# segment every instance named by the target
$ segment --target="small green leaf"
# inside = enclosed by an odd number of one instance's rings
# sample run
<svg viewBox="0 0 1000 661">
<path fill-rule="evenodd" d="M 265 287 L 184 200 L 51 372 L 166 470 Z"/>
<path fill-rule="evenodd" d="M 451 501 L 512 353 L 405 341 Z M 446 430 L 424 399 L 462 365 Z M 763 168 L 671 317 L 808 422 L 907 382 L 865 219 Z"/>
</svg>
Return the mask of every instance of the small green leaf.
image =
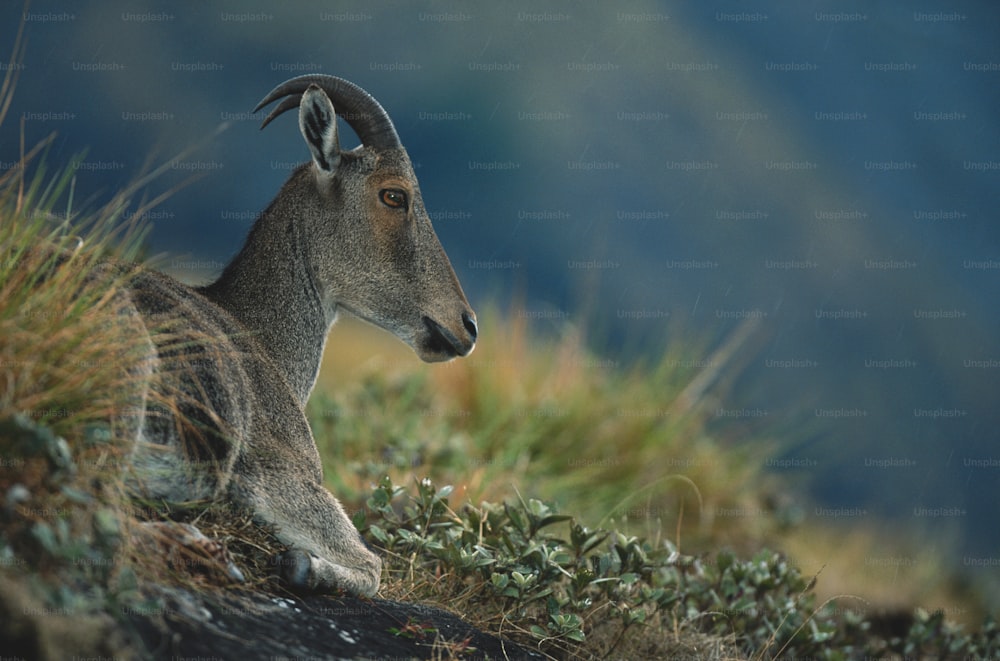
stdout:
<svg viewBox="0 0 1000 661">
<path fill-rule="evenodd" d="M 65 484 L 60 490 L 64 496 L 66 496 L 68 500 L 80 504 L 90 504 L 93 499 L 91 495 Z"/>
<path fill-rule="evenodd" d="M 547 630 L 537 625 L 531 625 L 530 630 L 532 634 L 537 638 L 542 639 L 548 638 L 549 634 Z"/>
<path fill-rule="evenodd" d="M 56 554 L 58 550 L 58 545 L 55 533 L 49 524 L 43 521 L 38 521 L 32 526 L 31 531 L 32 536 L 39 542 L 46 551 L 52 554 Z"/>
<path fill-rule="evenodd" d="M 541 518 L 536 525 L 536 529 L 540 529 L 547 526 L 560 522 L 572 520 L 572 517 L 567 515 L 551 514 Z"/>
<path fill-rule="evenodd" d="M 112 510 L 108 508 L 100 508 L 95 512 L 94 519 L 94 525 L 96 533 L 100 536 L 107 538 L 116 537 L 120 532 L 118 515 Z"/>
<path fill-rule="evenodd" d="M 732 552 L 726 550 L 718 552 L 716 559 L 716 564 L 719 570 L 723 572 L 733 565 L 735 561 L 735 557 Z"/>
<path fill-rule="evenodd" d="M 133 568 L 126 564 L 119 569 L 117 576 L 117 594 L 136 592 L 138 589 L 138 578 Z"/>
<path fill-rule="evenodd" d="M 530 574 L 526 575 L 518 571 L 512 571 L 511 576 L 518 587 L 524 587 L 528 585 L 534 581 L 535 576 Z"/>
<path fill-rule="evenodd" d="M 379 510 L 388 505 L 389 499 L 386 490 L 380 488 L 373 491 L 371 496 L 368 500 L 368 506 L 374 510 Z"/>
<path fill-rule="evenodd" d="M 389 537 L 387 533 L 380 527 L 376 525 L 372 524 L 368 529 L 368 533 L 377 540 L 384 545 L 389 545 Z"/>
</svg>

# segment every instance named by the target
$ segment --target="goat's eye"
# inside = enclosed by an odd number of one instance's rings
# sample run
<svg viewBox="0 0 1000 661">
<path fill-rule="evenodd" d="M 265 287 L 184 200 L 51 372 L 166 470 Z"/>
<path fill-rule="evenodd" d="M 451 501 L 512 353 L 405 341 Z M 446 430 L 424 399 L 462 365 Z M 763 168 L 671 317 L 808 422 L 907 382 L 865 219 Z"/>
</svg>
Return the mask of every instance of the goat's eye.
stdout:
<svg viewBox="0 0 1000 661">
<path fill-rule="evenodd" d="M 408 201 L 406 192 L 398 189 L 384 189 L 380 191 L 380 199 L 382 203 L 391 208 L 399 208 L 403 209 L 407 208 Z"/>
</svg>

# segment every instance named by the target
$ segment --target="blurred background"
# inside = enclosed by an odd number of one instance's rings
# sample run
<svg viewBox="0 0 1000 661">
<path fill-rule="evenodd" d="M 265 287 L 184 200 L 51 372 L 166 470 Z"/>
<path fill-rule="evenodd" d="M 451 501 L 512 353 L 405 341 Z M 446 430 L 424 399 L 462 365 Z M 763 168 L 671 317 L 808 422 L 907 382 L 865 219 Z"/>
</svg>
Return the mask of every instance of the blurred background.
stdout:
<svg viewBox="0 0 1000 661">
<path fill-rule="evenodd" d="M 948 568 L 978 582 L 1000 574 L 1000 213 L 1000 6 L 986 2 L 776 3 L 585 2 L 441 3 L 369 2 L 213 3 L 33 2 L 25 12 L 8 3 L 0 21 L 0 43 L 9 54 L 22 21 L 27 43 L 14 104 L 0 134 L 0 169 L 18 161 L 21 126 L 28 146 L 57 131 L 48 161 L 61 163 L 86 150 L 76 185 L 76 206 L 95 205 L 154 163 L 200 144 L 154 184 L 150 197 L 198 175 L 152 213 L 151 249 L 170 254 L 163 266 L 202 281 L 211 280 L 239 247 L 256 216 L 307 152 L 291 114 L 261 132 L 253 107 L 276 83 L 306 72 L 346 77 L 370 91 L 390 113 L 416 167 L 426 205 L 471 302 L 478 307 L 490 301 L 544 332 L 579 326 L 605 366 L 656 363 L 678 331 L 716 347 L 747 319 L 758 323 L 743 349 L 740 370 L 714 413 L 721 431 L 775 439 L 780 453 L 760 452 L 761 463 L 801 485 L 817 504 L 803 515 L 818 520 L 880 522 L 949 544 Z"/>
</svg>

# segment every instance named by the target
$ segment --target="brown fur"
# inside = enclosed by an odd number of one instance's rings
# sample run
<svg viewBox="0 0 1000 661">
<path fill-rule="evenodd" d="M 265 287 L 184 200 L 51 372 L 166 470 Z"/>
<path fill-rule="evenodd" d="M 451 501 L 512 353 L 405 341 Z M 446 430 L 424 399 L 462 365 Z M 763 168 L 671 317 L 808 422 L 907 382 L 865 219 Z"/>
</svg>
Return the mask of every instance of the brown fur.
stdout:
<svg viewBox="0 0 1000 661">
<path fill-rule="evenodd" d="M 408 155 L 402 147 L 362 146 L 346 153 L 339 150 L 333 104 L 324 90 L 314 86 L 305 91 L 299 106 L 300 127 L 314 159 L 296 170 L 253 227 L 244 247 L 214 284 L 192 289 L 162 274 L 146 271 L 132 280 L 128 297 L 155 339 L 170 336 L 151 332 L 170 323 L 179 336 L 209 338 L 201 342 L 157 341 L 150 354 L 149 370 L 159 372 L 169 407 L 155 406 L 149 397 L 135 456 L 136 488 L 167 499 L 226 498 L 253 511 L 257 518 L 277 527 L 279 539 L 294 549 L 282 559 L 283 574 L 296 587 L 315 590 L 343 588 L 360 595 L 373 595 L 379 587 L 381 560 L 365 546 L 336 498 L 323 487 L 321 461 L 303 410 L 317 375 L 327 334 L 341 307 L 396 334 L 426 361 L 445 360 L 472 352 L 476 337 L 475 317 L 428 219 Z M 403 208 L 390 205 L 398 195 L 384 196 L 384 190 L 401 191 L 409 201 Z"/>
</svg>

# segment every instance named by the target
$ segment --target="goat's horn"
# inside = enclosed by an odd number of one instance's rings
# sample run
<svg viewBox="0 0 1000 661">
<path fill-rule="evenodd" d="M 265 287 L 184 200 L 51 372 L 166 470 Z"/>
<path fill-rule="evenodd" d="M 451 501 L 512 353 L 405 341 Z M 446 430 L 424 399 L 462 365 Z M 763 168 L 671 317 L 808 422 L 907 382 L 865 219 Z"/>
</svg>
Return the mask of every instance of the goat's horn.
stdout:
<svg viewBox="0 0 1000 661">
<path fill-rule="evenodd" d="M 401 147 L 401 142 L 390 118 L 381 105 L 367 91 L 344 79 L 330 75 L 310 74 L 293 78 L 279 85 L 266 95 L 253 111 L 255 112 L 279 98 L 285 97 L 262 122 L 261 130 L 274 119 L 286 111 L 298 107 L 302 96 L 309 86 L 315 84 L 325 92 L 333 103 L 336 113 L 345 119 L 359 137 L 363 145 L 378 149 Z"/>
</svg>

